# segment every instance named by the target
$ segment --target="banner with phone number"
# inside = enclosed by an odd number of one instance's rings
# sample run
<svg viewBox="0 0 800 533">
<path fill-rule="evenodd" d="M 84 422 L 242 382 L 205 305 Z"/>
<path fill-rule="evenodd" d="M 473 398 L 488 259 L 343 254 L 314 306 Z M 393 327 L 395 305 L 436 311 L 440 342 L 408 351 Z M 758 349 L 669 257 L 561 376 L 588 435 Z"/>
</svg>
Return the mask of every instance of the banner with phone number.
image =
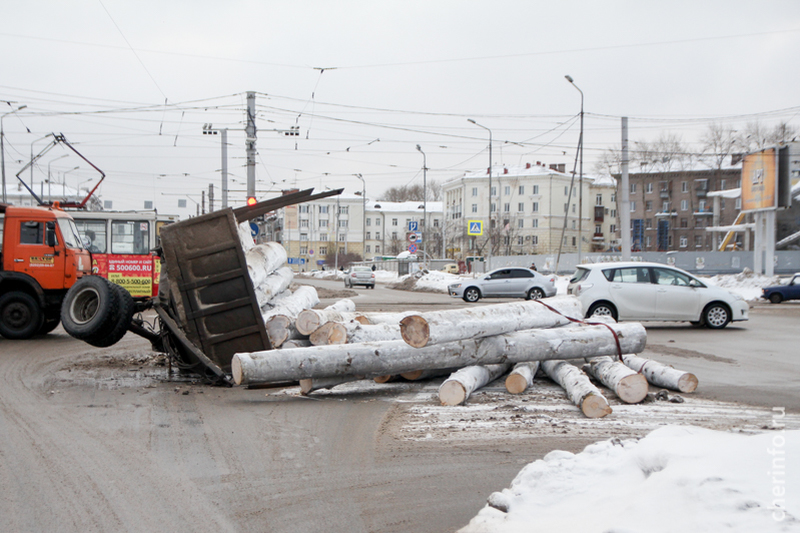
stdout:
<svg viewBox="0 0 800 533">
<path fill-rule="evenodd" d="M 149 297 L 158 293 L 158 281 L 160 274 L 160 260 L 157 256 L 147 255 L 97 254 L 92 254 L 93 261 L 92 272 L 105 278 L 114 283 L 123 287 L 134 297 Z"/>
</svg>

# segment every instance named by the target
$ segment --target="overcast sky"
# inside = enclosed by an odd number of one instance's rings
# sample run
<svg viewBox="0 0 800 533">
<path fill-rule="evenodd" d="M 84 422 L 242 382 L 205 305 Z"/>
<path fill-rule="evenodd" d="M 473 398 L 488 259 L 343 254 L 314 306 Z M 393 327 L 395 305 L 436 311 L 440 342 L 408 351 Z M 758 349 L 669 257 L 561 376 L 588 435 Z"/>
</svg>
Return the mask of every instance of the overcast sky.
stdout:
<svg viewBox="0 0 800 533">
<path fill-rule="evenodd" d="M 701 133 L 714 121 L 738 128 L 758 119 L 767 126 L 783 121 L 800 126 L 800 3 L 796 1 L 579 2 L 557 1 L 298 1 L 4 0 L 0 31 L 0 103 L 4 114 L 23 104 L 28 107 L 4 118 L 7 181 L 16 189 L 16 171 L 48 142 L 39 138 L 59 131 L 107 175 L 100 193 L 118 209 L 141 209 L 151 199 L 161 213 L 178 213 L 177 200 L 186 197 L 191 211 L 209 184 L 220 185 L 220 138 L 201 135 L 203 123 L 229 128 L 229 167 L 233 202 L 244 201 L 244 116 L 246 91 L 257 92 L 258 161 L 256 169 L 258 196 L 266 199 L 285 187 L 345 187 L 348 194 L 361 189 L 356 173 L 365 177 L 368 198 L 376 198 L 389 186 L 422 183 L 423 156 L 414 148 L 419 143 L 427 156 L 428 178 L 442 181 L 488 166 L 488 132 L 466 121 L 469 117 L 492 130 L 495 164 L 516 165 L 533 162 L 574 164 L 579 132 L 580 93 L 563 78 L 569 73 L 585 95 L 585 171 L 589 174 L 599 153 L 620 141 L 620 116 L 630 116 L 631 140 L 651 140 L 668 131 L 699 152 Z M 34 169 L 34 184 L 46 177 L 48 161 L 55 181 L 67 170 L 68 185 L 96 178 L 97 173 L 79 159 L 57 146 Z M 287 138 L 278 132 L 298 125 L 300 136 Z"/>
</svg>

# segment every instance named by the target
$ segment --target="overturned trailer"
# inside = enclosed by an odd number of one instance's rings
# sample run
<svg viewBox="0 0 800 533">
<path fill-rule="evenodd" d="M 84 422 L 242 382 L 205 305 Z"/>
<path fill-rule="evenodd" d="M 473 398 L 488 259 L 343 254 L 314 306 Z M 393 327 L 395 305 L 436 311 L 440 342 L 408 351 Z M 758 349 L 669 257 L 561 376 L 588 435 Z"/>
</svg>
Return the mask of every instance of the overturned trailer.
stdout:
<svg viewBox="0 0 800 533">
<path fill-rule="evenodd" d="M 66 297 L 64 308 L 84 328 L 100 330 L 115 327 L 123 328 L 150 340 L 154 350 L 169 354 L 181 367 L 200 374 L 217 383 L 230 385 L 231 360 L 235 353 L 263 351 L 272 349 L 248 271 L 237 225 L 283 207 L 341 194 L 342 189 L 313 194 L 313 189 L 306 189 L 249 206 L 233 209 L 227 208 L 166 226 L 161 231 L 161 250 L 162 264 L 158 295 L 140 302 L 121 312 L 114 301 L 116 292 L 106 279 L 104 284 L 76 283 Z M 154 328 L 133 314 L 153 308 L 159 317 Z M 65 328 L 73 337 L 87 339 L 85 333 L 76 334 L 65 324 Z"/>
</svg>

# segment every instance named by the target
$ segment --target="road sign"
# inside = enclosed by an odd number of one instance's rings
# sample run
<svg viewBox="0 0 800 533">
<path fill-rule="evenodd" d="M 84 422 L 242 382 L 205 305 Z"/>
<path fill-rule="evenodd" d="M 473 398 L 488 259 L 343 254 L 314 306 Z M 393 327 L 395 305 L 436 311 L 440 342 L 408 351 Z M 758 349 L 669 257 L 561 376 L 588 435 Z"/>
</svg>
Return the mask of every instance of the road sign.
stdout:
<svg viewBox="0 0 800 533">
<path fill-rule="evenodd" d="M 416 221 L 409 221 L 408 224 L 408 231 L 411 232 L 417 232 L 418 230 L 418 222 Z"/>
<path fill-rule="evenodd" d="M 412 244 L 409 245 L 408 250 L 411 253 L 416 253 L 417 251 L 417 245 L 412 243 Z"/>
<path fill-rule="evenodd" d="M 418 236 L 416 233 L 412 232 L 407 235 L 407 240 L 411 243 L 416 243 L 418 240 Z"/>
<path fill-rule="evenodd" d="M 470 220 L 468 223 L 468 235 L 483 235 L 483 225 L 482 221 Z"/>
<path fill-rule="evenodd" d="M 251 237 L 255 238 L 259 233 L 259 226 L 254 222 L 250 222 Z"/>
<path fill-rule="evenodd" d="M 313 249 L 309 249 L 307 253 L 307 255 L 312 256 L 314 255 L 314 251 Z"/>
<path fill-rule="evenodd" d="M 291 257 L 287 259 L 288 264 L 305 264 L 306 261 L 305 258 L 293 258 Z"/>
</svg>

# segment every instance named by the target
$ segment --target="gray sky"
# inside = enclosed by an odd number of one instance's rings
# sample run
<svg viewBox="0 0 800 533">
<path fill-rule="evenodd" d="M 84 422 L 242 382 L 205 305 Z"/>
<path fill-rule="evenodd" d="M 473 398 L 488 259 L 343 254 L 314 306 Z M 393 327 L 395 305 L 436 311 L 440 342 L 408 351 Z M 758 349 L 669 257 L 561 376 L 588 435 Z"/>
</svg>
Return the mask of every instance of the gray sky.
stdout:
<svg viewBox="0 0 800 533">
<path fill-rule="evenodd" d="M 488 166 L 488 132 L 467 122 L 468 117 L 492 129 L 495 164 L 517 165 L 537 161 L 573 165 L 579 133 L 580 94 L 563 77 L 569 73 L 585 94 L 585 172 L 604 149 L 619 142 L 620 116 L 630 116 L 631 140 L 651 140 L 666 132 L 677 134 L 694 150 L 700 150 L 699 137 L 713 120 L 738 128 L 757 119 L 769 126 L 783 120 L 800 126 L 798 51 L 800 47 L 800 1 L 619 2 L 459 1 L 233 1 L 4 0 L 0 31 L 1 99 L 27 108 L 4 119 L 7 181 L 15 186 L 20 164 L 47 144 L 36 140 L 51 132 L 60 132 L 107 175 L 100 193 L 118 209 L 142 208 L 144 200 L 153 200 L 160 212 L 181 214 L 176 200 L 189 197 L 190 212 L 210 182 L 219 185 L 220 138 L 201 135 L 204 122 L 228 128 L 232 202 L 244 201 L 244 135 L 241 131 L 247 90 L 257 92 L 258 162 L 256 173 L 260 198 L 284 187 L 345 187 L 350 194 L 362 185 L 353 175 L 361 172 L 367 181 L 367 196 L 374 199 L 389 186 L 422 182 L 422 156 L 414 147 L 419 143 L 428 156 L 428 178 L 443 181 Z M 49 160 L 55 176 L 80 164 L 66 179 L 72 186 L 97 174 L 74 156 L 53 160 L 68 152 L 57 146 L 43 159 L 33 177 L 35 183 L 45 177 Z M 298 125 L 299 137 L 284 137 L 276 132 Z M 4 113 L 13 109 L 0 101 Z"/>
</svg>

